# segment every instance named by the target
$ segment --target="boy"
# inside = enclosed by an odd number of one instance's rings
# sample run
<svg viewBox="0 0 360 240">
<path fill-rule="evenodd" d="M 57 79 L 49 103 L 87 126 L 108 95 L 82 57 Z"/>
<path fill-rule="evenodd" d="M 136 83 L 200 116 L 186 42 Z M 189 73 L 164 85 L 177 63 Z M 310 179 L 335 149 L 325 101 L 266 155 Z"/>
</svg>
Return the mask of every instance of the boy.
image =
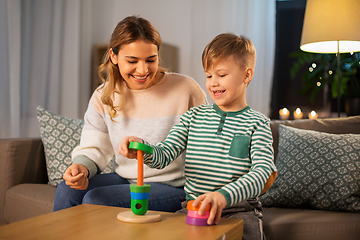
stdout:
<svg viewBox="0 0 360 240">
<path fill-rule="evenodd" d="M 244 219 L 244 228 L 243 239 L 263 239 L 263 233 L 261 221 L 261 204 L 257 198 L 271 186 L 276 176 L 276 168 L 273 161 L 272 134 L 270 128 L 269 119 L 262 114 L 253 110 L 247 105 L 245 95 L 247 87 L 253 77 L 256 58 L 256 51 L 251 41 L 245 37 L 232 34 L 220 34 L 211 41 L 203 51 L 202 62 L 207 78 L 206 87 L 215 103 L 211 105 L 203 105 L 191 109 L 182 116 L 179 124 L 174 126 L 165 141 L 154 145 L 154 151 L 152 155 L 145 155 L 144 162 L 151 167 L 161 169 L 167 166 L 180 154 L 186 150 L 185 171 L 186 182 L 184 187 L 187 200 L 195 200 L 192 205 L 196 206 L 202 201 L 202 205 L 198 212 L 201 216 L 204 212 L 205 206 L 210 202 L 211 208 L 208 224 L 218 223 L 221 217 L 227 217 Z M 125 137 L 119 145 L 119 153 L 129 158 L 136 158 L 136 152 L 127 149 L 130 141 L 142 142 L 142 139 L 135 137 Z M 186 201 L 181 211 L 186 212 Z"/>
</svg>

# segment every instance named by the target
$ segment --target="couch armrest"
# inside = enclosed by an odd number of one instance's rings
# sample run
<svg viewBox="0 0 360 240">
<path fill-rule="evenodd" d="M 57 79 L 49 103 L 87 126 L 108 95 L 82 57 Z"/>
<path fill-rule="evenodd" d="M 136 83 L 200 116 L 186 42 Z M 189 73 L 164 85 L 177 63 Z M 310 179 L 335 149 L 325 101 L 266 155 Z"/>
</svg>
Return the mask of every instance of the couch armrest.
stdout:
<svg viewBox="0 0 360 240">
<path fill-rule="evenodd" d="M 21 139 L 17 138 L 12 139 L 0 139 L 0 171 L 5 171 L 0 173 L 0 182 L 5 184 L 6 189 L 10 188 L 21 183 L 47 183 L 48 179 L 47 180 L 46 164 L 44 150 L 41 139 L 39 138 L 25 138 Z"/>
<path fill-rule="evenodd" d="M 48 182 L 44 149 L 40 138 L 13 138 L 11 139 L 0 139 L 0 215 L 3 216 L 6 191 L 16 185 L 23 183 L 46 183 Z"/>
</svg>

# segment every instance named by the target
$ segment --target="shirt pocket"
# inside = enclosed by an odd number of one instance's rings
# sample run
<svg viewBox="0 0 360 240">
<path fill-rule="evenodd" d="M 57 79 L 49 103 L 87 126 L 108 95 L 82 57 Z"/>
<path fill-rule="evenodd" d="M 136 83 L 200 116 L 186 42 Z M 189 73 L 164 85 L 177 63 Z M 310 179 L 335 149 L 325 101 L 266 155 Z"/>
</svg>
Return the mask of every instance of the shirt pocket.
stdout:
<svg viewBox="0 0 360 240">
<path fill-rule="evenodd" d="M 229 154 L 231 157 L 240 158 L 249 158 L 249 153 L 251 137 L 249 136 L 237 134 L 236 133 L 231 143 Z"/>
</svg>

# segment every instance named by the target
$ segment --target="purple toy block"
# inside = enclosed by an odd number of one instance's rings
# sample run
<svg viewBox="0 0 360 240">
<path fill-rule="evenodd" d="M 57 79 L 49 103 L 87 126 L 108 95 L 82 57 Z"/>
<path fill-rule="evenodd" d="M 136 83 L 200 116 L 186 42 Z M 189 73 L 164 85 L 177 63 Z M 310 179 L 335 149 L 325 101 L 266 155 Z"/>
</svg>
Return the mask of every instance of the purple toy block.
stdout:
<svg viewBox="0 0 360 240">
<path fill-rule="evenodd" d="M 194 218 L 187 216 L 186 221 L 187 224 L 199 226 L 208 226 L 207 221 L 207 219 L 195 218 Z"/>
</svg>

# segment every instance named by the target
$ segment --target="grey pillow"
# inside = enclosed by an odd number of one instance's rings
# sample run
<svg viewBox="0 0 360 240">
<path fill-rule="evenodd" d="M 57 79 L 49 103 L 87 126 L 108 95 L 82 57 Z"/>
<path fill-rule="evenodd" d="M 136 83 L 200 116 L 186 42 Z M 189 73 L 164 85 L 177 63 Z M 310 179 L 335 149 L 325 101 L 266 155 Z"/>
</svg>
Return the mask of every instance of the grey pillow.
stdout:
<svg viewBox="0 0 360 240">
<path fill-rule="evenodd" d="M 73 119 L 51 113 L 52 112 L 47 111 L 40 107 L 37 107 L 37 118 L 39 122 L 40 132 L 41 138 L 44 146 L 48 178 L 49 180 L 48 184 L 56 186 L 63 181 L 62 177 L 65 171 L 72 163 L 71 154 L 73 150 L 80 142 L 81 132 L 85 121 L 78 119 Z M 113 171 L 113 159 L 104 170 L 102 173 L 109 173 Z"/>
<path fill-rule="evenodd" d="M 299 129 L 283 125 L 279 125 L 279 142 L 278 153 L 276 161 L 276 166 L 278 170 L 278 175 L 273 185 L 260 199 L 264 207 L 285 207 L 354 212 L 360 213 L 360 134 L 332 134 L 308 130 Z"/>
</svg>

